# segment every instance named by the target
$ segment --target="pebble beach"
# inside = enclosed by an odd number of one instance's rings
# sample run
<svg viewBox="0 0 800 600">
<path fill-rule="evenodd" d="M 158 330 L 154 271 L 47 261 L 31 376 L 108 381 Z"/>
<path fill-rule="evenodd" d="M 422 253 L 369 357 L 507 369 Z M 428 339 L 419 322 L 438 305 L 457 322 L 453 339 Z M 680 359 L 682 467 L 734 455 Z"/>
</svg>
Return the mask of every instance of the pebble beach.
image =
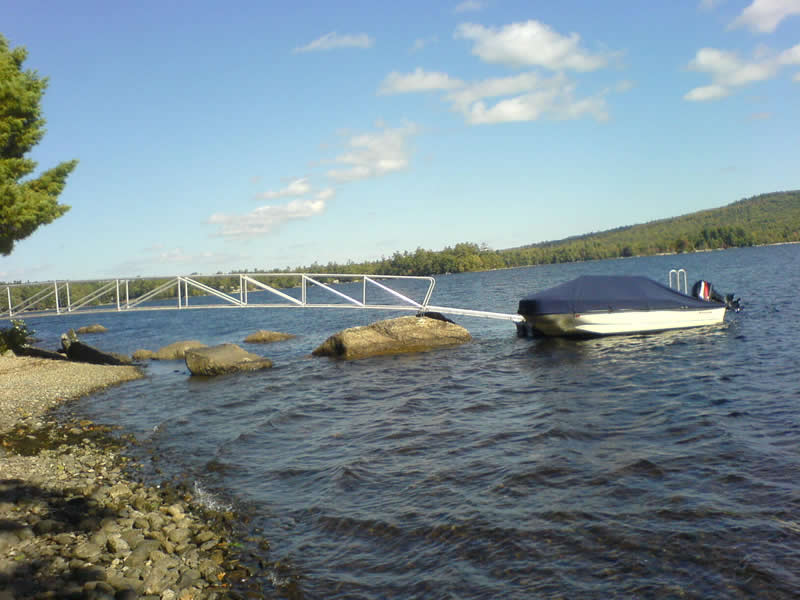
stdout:
<svg viewBox="0 0 800 600">
<path fill-rule="evenodd" d="M 232 514 L 204 509 L 188 491 L 138 483 L 129 476 L 130 466 L 123 455 L 124 441 L 113 435 L 111 427 L 86 421 L 64 422 L 51 415 L 55 406 L 107 387 L 142 377 L 142 372 L 134 366 L 104 366 L 27 357 L 4 356 L 0 358 L 0 600 L 59 598 L 118 600 L 138 598 L 169 600 L 232 598 L 243 597 L 232 583 L 245 581 L 249 572 L 236 561 L 230 539 Z"/>
</svg>

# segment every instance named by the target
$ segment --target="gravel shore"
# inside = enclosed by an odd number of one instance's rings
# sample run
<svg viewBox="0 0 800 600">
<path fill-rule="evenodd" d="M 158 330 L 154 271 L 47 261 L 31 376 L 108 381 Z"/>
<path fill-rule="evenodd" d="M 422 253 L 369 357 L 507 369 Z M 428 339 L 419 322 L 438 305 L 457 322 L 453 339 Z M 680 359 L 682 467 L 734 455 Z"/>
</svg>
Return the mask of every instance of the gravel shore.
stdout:
<svg viewBox="0 0 800 600">
<path fill-rule="evenodd" d="M 142 485 L 126 477 L 126 460 L 120 453 L 125 443 L 107 427 L 86 421 L 68 423 L 56 421 L 48 412 L 59 403 L 142 376 L 136 367 L 103 366 L 25 357 L 0 357 L 0 600 L 59 598 L 122 600 L 141 598 L 171 600 L 238 598 L 230 582 L 246 580 L 248 573 L 234 558 L 229 539 L 233 514 L 204 510 L 189 492 Z"/>
</svg>

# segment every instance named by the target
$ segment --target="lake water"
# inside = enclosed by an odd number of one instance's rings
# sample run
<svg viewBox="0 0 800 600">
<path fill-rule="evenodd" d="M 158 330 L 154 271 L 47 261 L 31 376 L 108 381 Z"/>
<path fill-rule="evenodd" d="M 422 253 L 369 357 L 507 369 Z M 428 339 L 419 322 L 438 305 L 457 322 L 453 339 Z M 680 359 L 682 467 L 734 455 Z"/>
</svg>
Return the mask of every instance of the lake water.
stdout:
<svg viewBox="0 0 800 600">
<path fill-rule="evenodd" d="M 584 274 L 642 274 L 664 282 L 671 267 L 686 267 L 690 282 L 705 277 L 721 292 L 742 296 L 744 309 L 717 328 L 579 341 L 518 338 L 511 322 L 456 317 L 475 337 L 469 345 L 427 353 L 345 362 L 307 357 L 314 347 L 337 330 L 393 315 L 344 309 L 173 311 L 31 319 L 27 322 L 47 341 L 68 328 L 100 321 L 111 331 L 83 339 L 107 350 L 129 352 L 192 337 L 207 343 L 236 342 L 259 328 L 298 334 L 294 341 L 256 348 L 275 361 L 273 370 L 211 379 L 191 379 L 182 361 L 148 365 L 148 378 L 81 400 L 76 409 L 95 420 L 120 424 L 158 458 L 144 469 L 154 477 L 179 477 L 208 489 L 249 517 L 248 533 L 270 540 L 269 552 L 251 549 L 274 567 L 258 584 L 268 598 L 796 598 L 800 596 L 800 305 L 800 244 L 703 253 L 548 266 L 438 277 L 432 303 L 514 313 L 520 297 Z"/>
</svg>

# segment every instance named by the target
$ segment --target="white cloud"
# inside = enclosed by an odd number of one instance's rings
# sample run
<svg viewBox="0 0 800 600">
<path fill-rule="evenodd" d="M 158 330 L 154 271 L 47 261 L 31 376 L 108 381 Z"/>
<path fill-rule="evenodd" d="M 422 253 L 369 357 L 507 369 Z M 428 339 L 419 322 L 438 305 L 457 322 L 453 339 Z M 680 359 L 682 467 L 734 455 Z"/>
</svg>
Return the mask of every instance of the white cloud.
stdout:
<svg viewBox="0 0 800 600">
<path fill-rule="evenodd" d="M 608 56 L 590 53 L 580 48 L 580 36 L 576 33 L 572 33 L 568 36 L 562 36 L 543 23 L 533 20 L 529 20 L 525 22 L 514 23 L 501 28 L 488 28 L 477 24 L 465 23 L 458 26 L 455 33 L 456 38 L 466 39 L 474 42 L 472 53 L 486 62 L 503 64 L 517 67 L 538 66 L 553 70 L 593 71 L 608 65 Z"/>
<path fill-rule="evenodd" d="M 317 192 L 312 199 L 295 199 L 281 205 L 267 205 L 259 207 L 248 213 L 239 215 L 220 213 L 212 214 L 207 223 L 219 226 L 218 235 L 226 238 L 243 239 L 262 236 L 271 232 L 278 227 L 290 221 L 314 217 L 324 212 L 328 200 L 334 196 L 333 188 L 327 188 Z"/>
<path fill-rule="evenodd" d="M 486 7 L 486 3 L 479 0 L 464 0 L 457 5 L 454 9 L 454 13 L 475 12 L 482 10 Z"/>
<path fill-rule="evenodd" d="M 800 65 L 800 44 L 784 51 L 779 55 L 778 60 L 781 65 Z"/>
<path fill-rule="evenodd" d="M 510 77 L 489 79 L 471 84 L 450 93 L 445 97 L 452 103 L 454 110 L 463 114 L 467 122 L 474 125 L 537 120 L 546 116 L 555 119 L 574 119 L 586 116 L 591 116 L 600 121 L 609 119 L 604 95 L 576 99 L 574 94 L 576 85 L 562 74 L 549 78 L 541 78 L 535 73 L 529 72 Z M 488 104 L 485 100 L 491 98 L 502 98 L 492 105 Z"/>
<path fill-rule="evenodd" d="M 717 85 L 709 85 L 695 88 L 684 95 L 684 99 L 691 101 L 703 101 L 719 99 L 726 97 L 730 94 L 729 89 L 723 86 Z"/>
<path fill-rule="evenodd" d="M 532 71 L 514 76 L 488 79 L 467 85 L 461 89 L 448 94 L 447 98 L 460 110 L 464 111 L 472 104 L 482 99 L 512 95 L 533 90 L 542 82 L 541 78 Z"/>
<path fill-rule="evenodd" d="M 710 48 L 703 48 L 697 52 L 696 56 L 689 64 L 689 69 L 709 74 L 712 79 L 711 85 L 694 88 L 683 97 L 687 100 L 696 101 L 714 100 L 728 96 L 733 88 L 772 78 L 776 75 L 780 67 L 780 61 L 771 56 L 755 61 L 747 61 L 740 58 L 736 53 Z"/>
<path fill-rule="evenodd" d="M 347 34 L 341 35 L 336 32 L 330 32 L 304 46 L 295 48 L 294 53 L 330 50 L 340 48 L 368 48 L 374 46 L 374 41 L 370 36 L 365 33 L 355 34 Z"/>
<path fill-rule="evenodd" d="M 312 188 L 308 181 L 308 178 L 297 178 L 291 180 L 285 188 L 275 191 L 270 190 L 259 195 L 258 197 L 264 199 L 274 199 L 286 197 L 302 196 L 310 192 Z"/>
<path fill-rule="evenodd" d="M 338 181 L 352 181 L 381 176 L 403 170 L 409 166 L 409 150 L 407 146 L 407 139 L 416 133 L 417 129 L 415 125 L 410 124 L 403 127 L 393 129 L 384 127 L 380 132 L 355 135 L 348 140 L 349 151 L 336 157 L 334 161 L 346 168 L 337 168 L 329 170 L 326 174 L 331 178 Z"/>
<path fill-rule="evenodd" d="M 451 77 L 445 73 L 426 71 L 419 67 L 411 73 L 405 74 L 395 72 L 391 72 L 384 80 L 378 92 L 380 94 L 394 94 L 429 91 L 444 90 L 449 90 L 463 86 L 463 82 L 457 79 Z"/>
<path fill-rule="evenodd" d="M 744 26 L 757 33 L 769 33 L 774 32 L 782 20 L 793 15 L 800 15 L 800 0 L 754 0 L 731 24 L 732 28 Z"/>
<path fill-rule="evenodd" d="M 321 190 L 314 196 L 318 200 L 325 202 L 330 199 L 335 195 L 335 190 L 330 187 Z"/>
<path fill-rule="evenodd" d="M 800 83 L 800 71 L 793 76 L 793 81 L 796 82 Z"/>
</svg>

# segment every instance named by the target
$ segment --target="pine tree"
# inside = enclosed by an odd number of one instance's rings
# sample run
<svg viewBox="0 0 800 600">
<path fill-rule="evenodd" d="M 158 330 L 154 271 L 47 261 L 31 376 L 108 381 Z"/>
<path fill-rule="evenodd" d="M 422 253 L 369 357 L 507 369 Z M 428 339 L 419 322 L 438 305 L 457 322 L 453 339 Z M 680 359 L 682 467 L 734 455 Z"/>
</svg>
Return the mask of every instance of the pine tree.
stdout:
<svg viewBox="0 0 800 600">
<path fill-rule="evenodd" d="M 64 162 L 42 173 L 36 178 L 30 177 L 38 164 L 25 156 L 44 137 L 44 120 L 41 115 L 40 102 L 47 85 L 47 79 L 40 77 L 36 71 L 23 70 L 22 65 L 27 56 L 27 51 L 21 47 L 10 49 L 7 40 L 0 34 L 0 253 L 7 256 L 12 252 L 15 242 L 29 236 L 41 225 L 50 223 L 65 213 L 70 207 L 58 203 L 58 198 L 64 187 L 68 176 L 77 164 L 76 160 Z"/>
</svg>

